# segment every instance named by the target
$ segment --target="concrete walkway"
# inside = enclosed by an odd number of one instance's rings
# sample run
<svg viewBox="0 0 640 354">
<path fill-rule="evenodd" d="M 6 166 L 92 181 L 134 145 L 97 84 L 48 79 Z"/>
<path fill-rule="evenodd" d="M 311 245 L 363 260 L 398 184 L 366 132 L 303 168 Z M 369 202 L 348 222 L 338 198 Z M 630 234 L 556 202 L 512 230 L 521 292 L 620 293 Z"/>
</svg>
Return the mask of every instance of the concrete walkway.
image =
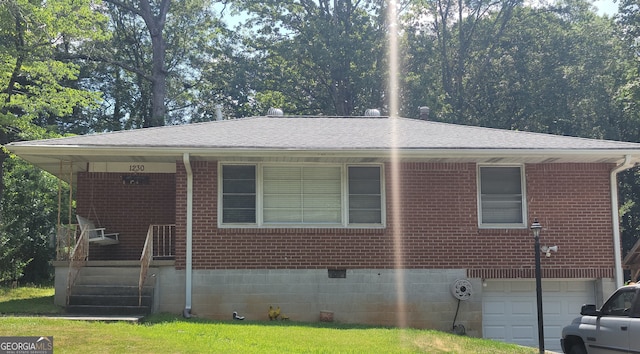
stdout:
<svg viewBox="0 0 640 354">
<path fill-rule="evenodd" d="M 36 317 L 52 319 L 76 320 L 81 321 L 89 321 L 112 322 L 124 322 L 139 323 L 145 316 L 106 316 L 84 315 L 48 315 L 46 316 L 10 316 L 12 317 L 16 317 L 31 318 Z"/>
</svg>

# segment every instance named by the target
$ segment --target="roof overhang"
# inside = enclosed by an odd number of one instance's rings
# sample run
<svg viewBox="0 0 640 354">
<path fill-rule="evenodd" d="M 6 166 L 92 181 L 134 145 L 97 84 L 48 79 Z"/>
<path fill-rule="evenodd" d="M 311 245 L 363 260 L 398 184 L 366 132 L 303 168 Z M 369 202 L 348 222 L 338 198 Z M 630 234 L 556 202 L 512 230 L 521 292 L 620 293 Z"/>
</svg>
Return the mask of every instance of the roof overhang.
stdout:
<svg viewBox="0 0 640 354">
<path fill-rule="evenodd" d="M 585 150 L 581 149 L 467 149 L 463 148 L 449 149 L 402 149 L 395 151 L 388 149 L 275 149 L 266 147 L 244 148 L 221 147 L 213 148 L 196 148 L 192 147 L 174 148 L 141 146 L 107 147 L 64 145 L 39 145 L 36 140 L 33 144 L 22 144 L 9 147 L 12 153 L 64 180 L 69 181 L 70 165 L 74 176 L 77 172 L 88 171 L 90 163 L 125 162 L 134 164 L 153 163 L 181 163 L 184 154 L 189 153 L 191 161 L 208 160 L 257 162 L 324 162 L 345 163 L 368 162 L 387 162 L 394 156 L 404 162 L 469 163 L 489 163 L 510 164 L 533 163 L 602 163 L 617 164 L 622 162 L 626 156 L 630 156 L 632 165 L 640 162 L 640 150 L 606 149 Z"/>
</svg>

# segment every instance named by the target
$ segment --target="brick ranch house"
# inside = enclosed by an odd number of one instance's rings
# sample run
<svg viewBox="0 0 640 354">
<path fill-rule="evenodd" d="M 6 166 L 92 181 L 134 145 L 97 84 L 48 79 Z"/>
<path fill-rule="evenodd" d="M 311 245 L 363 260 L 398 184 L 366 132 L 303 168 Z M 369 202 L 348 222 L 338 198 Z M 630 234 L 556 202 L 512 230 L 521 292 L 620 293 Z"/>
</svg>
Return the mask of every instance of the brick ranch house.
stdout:
<svg viewBox="0 0 640 354">
<path fill-rule="evenodd" d="M 145 281 L 153 286 L 151 310 L 230 320 L 233 311 L 254 320 L 267 320 L 268 306 L 277 306 L 293 321 L 319 321 L 321 310 L 336 322 L 396 325 L 447 330 L 464 328 L 469 335 L 533 345 L 537 345 L 533 238 L 530 226 L 535 218 L 542 224 L 541 246 L 558 246 L 558 251 L 542 257 L 543 289 L 547 348 L 558 347 L 559 329 L 577 314 L 582 303 L 599 303 L 623 281 L 618 216 L 617 173 L 632 167 L 640 160 L 640 144 L 464 126 L 413 119 L 380 117 L 315 117 L 265 116 L 15 143 L 6 147 L 18 156 L 74 184 L 77 214 L 119 236 L 115 242 L 89 242 L 88 260 L 76 279 L 69 261 L 56 261 L 56 303 L 65 305 L 77 283 L 99 278 L 101 268 L 139 268 L 147 234 L 153 241 L 153 255 Z M 162 227 L 161 232 L 151 231 L 150 224 Z"/>
</svg>

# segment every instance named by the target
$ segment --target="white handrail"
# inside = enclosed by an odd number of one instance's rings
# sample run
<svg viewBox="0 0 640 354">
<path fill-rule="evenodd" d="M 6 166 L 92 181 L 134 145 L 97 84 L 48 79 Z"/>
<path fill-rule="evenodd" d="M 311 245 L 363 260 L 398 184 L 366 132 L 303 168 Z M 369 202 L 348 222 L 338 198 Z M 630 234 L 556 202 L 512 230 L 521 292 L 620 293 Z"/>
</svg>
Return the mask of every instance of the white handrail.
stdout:
<svg viewBox="0 0 640 354">
<path fill-rule="evenodd" d="M 88 258 L 89 252 L 89 248 L 88 227 L 81 227 L 81 231 L 80 235 L 72 252 L 70 258 L 69 269 L 67 282 L 66 303 L 68 305 L 72 288 L 79 273 L 81 268 L 85 265 Z"/>
<path fill-rule="evenodd" d="M 140 260 L 141 264 L 141 268 L 139 280 L 139 307 L 142 303 L 142 294 L 144 285 L 150 265 L 154 257 L 174 257 L 174 242 L 175 224 L 153 225 L 149 225 L 145 242 Z M 153 251 L 157 249 L 157 253 Z"/>
<path fill-rule="evenodd" d="M 141 268 L 139 280 L 139 306 L 141 306 L 142 300 L 142 291 L 147 275 L 147 273 L 153 257 L 153 235 L 154 225 L 150 225 L 147 234 L 145 242 L 140 260 L 141 264 Z"/>
</svg>

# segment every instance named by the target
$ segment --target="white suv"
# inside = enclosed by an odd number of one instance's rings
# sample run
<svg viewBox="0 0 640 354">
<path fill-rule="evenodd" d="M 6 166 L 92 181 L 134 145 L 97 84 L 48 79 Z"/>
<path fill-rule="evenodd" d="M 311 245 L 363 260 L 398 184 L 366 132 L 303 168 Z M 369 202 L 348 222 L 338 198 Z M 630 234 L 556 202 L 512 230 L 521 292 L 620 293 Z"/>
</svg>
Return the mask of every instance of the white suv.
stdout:
<svg viewBox="0 0 640 354">
<path fill-rule="evenodd" d="M 598 311 L 595 305 L 583 305 L 580 312 L 582 316 L 573 320 L 571 324 L 563 328 L 562 333 L 561 345 L 564 353 L 574 354 L 615 353 L 640 353 L 640 298 L 638 294 L 640 290 L 640 284 L 623 286 L 614 292 Z"/>
</svg>

